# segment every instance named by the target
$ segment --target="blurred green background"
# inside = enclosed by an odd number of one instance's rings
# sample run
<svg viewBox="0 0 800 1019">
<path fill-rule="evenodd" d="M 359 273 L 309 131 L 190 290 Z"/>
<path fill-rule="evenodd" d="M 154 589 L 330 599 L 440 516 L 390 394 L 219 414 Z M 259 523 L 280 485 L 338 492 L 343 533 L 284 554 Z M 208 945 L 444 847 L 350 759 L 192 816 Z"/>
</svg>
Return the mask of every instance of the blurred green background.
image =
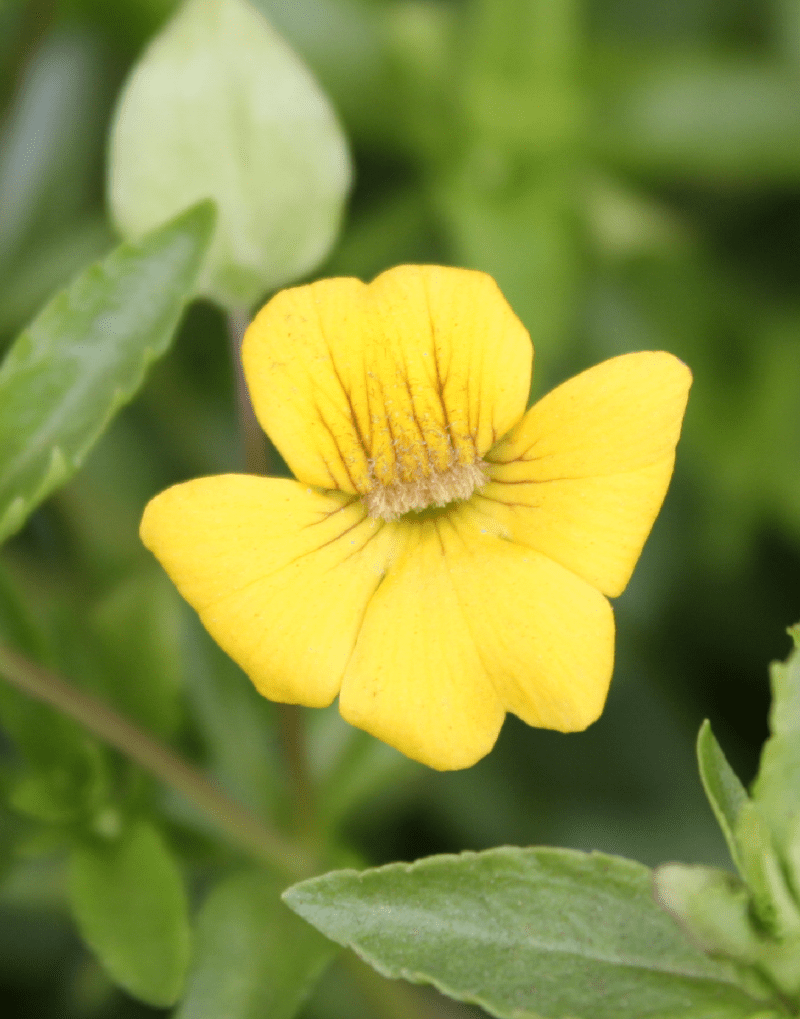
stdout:
<svg viewBox="0 0 800 1019">
<path fill-rule="evenodd" d="M 568 736 L 531 730 L 509 717 L 494 753 L 469 771 L 441 775 L 390 760 L 385 775 L 337 805 L 354 850 L 371 863 L 490 845 L 545 843 L 620 853 L 652 864 L 670 859 L 726 865 L 725 851 L 697 779 L 692 746 L 701 720 L 708 716 L 737 771 L 749 781 L 766 731 L 767 663 L 789 651 L 784 627 L 800 619 L 800 2 L 778 0 L 254 0 L 317 75 L 338 111 L 354 152 L 357 180 L 342 236 L 320 275 L 372 276 L 398 262 L 443 262 L 491 272 L 531 333 L 536 350 L 534 396 L 602 358 L 637 349 L 667 348 L 690 364 L 695 380 L 672 488 L 628 590 L 616 603 L 618 664 L 606 713 L 586 734 Z M 214 773 L 254 810 L 281 811 L 273 711 L 213 646 L 138 544 L 137 524 L 146 499 L 175 480 L 242 468 L 224 318 L 210 304 L 194 304 L 169 355 L 154 368 L 140 397 L 118 417 L 77 478 L 46 504 L 3 552 L 3 585 L 20 592 L 33 617 L 27 624 L 0 613 L 0 626 L 40 632 L 44 658 L 109 699 Z M 103 199 L 105 146 L 116 95 L 130 65 L 176 6 L 171 0 L 4 0 L 0 6 L 0 342 L 4 348 L 57 287 L 114 243 Z M 65 910 L 59 839 L 11 809 L 0 815 L 0 993 L 8 1016 L 115 1017 L 156 1014 L 113 991 L 77 939 Z M 312 1017 L 373 1015 L 334 975 L 303 1013 Z M 168 800 L 158 801 L 201 889 L 209 850 Z M 310 719 L 311 759 L 321 771 L 345 735 L 331 712 Z M 124 802 L 151 803 L 161 796 L 133 772 Z M 161 700 L 153 702 L 142 676 L 157 675 Z"/>
</svg>

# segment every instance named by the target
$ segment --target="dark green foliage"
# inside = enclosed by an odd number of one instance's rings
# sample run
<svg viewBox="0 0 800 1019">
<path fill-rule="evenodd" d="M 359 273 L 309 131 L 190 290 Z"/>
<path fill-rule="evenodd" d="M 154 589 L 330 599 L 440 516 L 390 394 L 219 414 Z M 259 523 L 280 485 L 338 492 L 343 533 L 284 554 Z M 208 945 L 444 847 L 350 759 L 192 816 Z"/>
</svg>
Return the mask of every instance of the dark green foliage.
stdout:
<svg viewBox="0 0 800 1019">
<path fill-rule="evenodd" d="M 431 775 L 351 733 L 331 708 L 308 722 L 307 747 L 319 826 L 316 871 L 510 844 L 560 845 L 661 863 L 680 859 L 704 866 L 663 873 L 675 902 L 714 902 L 725 914 L 727 939 L 699 921 L 685 950 L 698 966 L 698 943 L 757 960 L 765 942 L 782 936 L 787 955 L 774 979 L 792 989 L 792 904 L 800 900 L 797 806 L 784 793 L 799 773 L 790 666 L 775 666 L 776 705 L 752 808 L 744 797 L 768 734 L 765 662 L 785 656 L 785 627 L 800 615 L 800 24 L 795 0 L 292 0 L 254 0 L 313 70 L 338 112 L 356 158 L 356 186 L 340 240 L 320 274 L 371 276 L 400 261 L 443 262 L 493 273 L 536 342 L 535 395 L 600 359 L 631 350 L 665 348 L 686 360 L 696 376 L 672 488 L 628 591 L 617 601 L 617 668 L 606 713 L 587 733 L 566 737 L 507 722 L 494 753 L 468 772 Z M 170 353 L 144 377 L 145 363 L 165 350 L 189 295 L 206 225 L 201 212 L 186 236 L 162 234 L 161 268 L 133 284 L 121 262 L 147 267 L 130 247 L 87 270 L 115 246 L 102 194 L 112 104 L 133 61 L 175 8 L 175 0 L 11 0 L 0 6 L 0 348 L 11 357 L 0 376 L 0 591 L 0 639 L 98 696 L 197 765 L 261 819 L 301 834 L 275 708 L 261 700 L 158 579 L 136 536 L 142 507 L 173 481 L 242 468 L 226 323 L 211 305 L 194 303 Z M 160 1005 L 176 1000 L 188 971 L 182 1019 L 195 1019 L 209 1000 L 226 1019 L 294 1009 L 326 960 L 318 939 L 279 905 L 277 893 L 291 878 L 241 873 L 242 857 L 180 799 L 78 726 L 0 682 L 0 996 L 11 1012 L 51 1019 L 122 1019 L 157 1014 L 116 991 L 111 982 Z M 300 1014 L 306 1019 L 375 1019 L 374 987 L 337 964 Z M 12 477 L 13 458 L 78 379 L 93 382 L 92 398 Z M 110 362 L 98 360 L 104 296 L 131 327 Z M 745 1015 L 760 986 L 724 979 L 719 1015 Z M 39 350 L 48 381 L 13 407 L 27 353 Z M 607 857 L 519 850 L 529 864 L 592 868 Z M 467 998 L 475 993 L 433 973 L 408 938 L 406 968 Z M 701 773 L 725 837 L 716 829 L 695 770 L 692 741 L 707 716 L 731 765 L 707 728 L 700 739 Z M 612 863 L 626 869 L 648 922 L 672 924 L 647 903 L 643 867 Z M 423 996 L 389 1001 L 396 1014 L 429 1016 L 446 1007 Z M 70 855 L 75 913 L 100 967 L 67 923 Z M 197 915 L 194 958 L 189 952 L 184 884 Z M 148 896 L 137 898 L 143 874 L 126 853 L 150 862 Z M 719 874 L 730 865 L 725 838 L 745 881 Z M 580 1015 L 577 1000 L 559 999 L 562 1015 Z M 477 1013 L 450 1003 L 454 1017 Z"/>
</svg>

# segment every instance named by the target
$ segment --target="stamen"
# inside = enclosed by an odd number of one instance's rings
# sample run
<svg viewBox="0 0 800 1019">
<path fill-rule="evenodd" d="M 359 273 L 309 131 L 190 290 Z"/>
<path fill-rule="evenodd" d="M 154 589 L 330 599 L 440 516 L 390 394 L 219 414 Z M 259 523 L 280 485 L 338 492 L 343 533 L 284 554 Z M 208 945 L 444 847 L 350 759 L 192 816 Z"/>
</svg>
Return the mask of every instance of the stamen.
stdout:
<svg viewBox="0 0 800 1019">
<path fill-rule="evenodd" d="M 418 511 L 431 507 L 443 507 L 452 501 L 468 499 L 479 488 L 486 484 L 488 479 L 484 461 L 478 460 L 471 464 L 453 466 L 442 472 L 438 472 L 411 482 L 398 482 L 387 485 L 378 484 L 365 495 L 364 499 L 369 515 L 388 521 L 393 521 L 409 511 Z"/>
</svg>

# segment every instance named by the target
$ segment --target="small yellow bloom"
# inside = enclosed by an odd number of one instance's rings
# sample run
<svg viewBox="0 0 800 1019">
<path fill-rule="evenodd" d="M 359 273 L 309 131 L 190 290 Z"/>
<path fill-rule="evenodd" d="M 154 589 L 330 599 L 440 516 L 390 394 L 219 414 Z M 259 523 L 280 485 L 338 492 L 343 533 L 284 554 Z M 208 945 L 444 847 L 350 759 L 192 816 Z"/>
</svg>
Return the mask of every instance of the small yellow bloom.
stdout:
<svg viewBox="0 0 800 1019">
<path fill-rule="evenodd" d="M 641 352 L 613 358 L 564 383 L 525 412 L 532 360 L 531 340 L 490 277 L 478 272 L 431 266 L 402 266 L 383 273 L 370 285 L 344 277 L 282 291 L 264 307 L 247 330 L 241 353 L 256 416 L 299 480 L 233 475 L 205 478 L 174 486 L 148 503 L 141 535 L 218 643 L 245 670 L 261 693 L 275 701 L 325 707 L 338 695 L 343 718 L 436 769 L 471 766 L 492 748 L 508 710 L 531 725 L 565 731 L 583 730 L 602 712 L 613 668 L 613 615 L 607 598 L 623 591 L 667 490 L 691 377 L 686 365 L 665 352 Z"/>
</svg>

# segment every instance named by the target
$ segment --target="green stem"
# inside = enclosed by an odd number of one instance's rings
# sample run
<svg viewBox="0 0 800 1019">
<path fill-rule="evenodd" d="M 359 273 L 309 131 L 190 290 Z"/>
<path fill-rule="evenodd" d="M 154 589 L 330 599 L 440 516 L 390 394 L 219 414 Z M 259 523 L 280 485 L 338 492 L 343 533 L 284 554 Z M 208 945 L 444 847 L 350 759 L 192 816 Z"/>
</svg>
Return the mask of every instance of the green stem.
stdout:
<svg viewBox="0 0 800 1019">
<path fill-rule="evenodd" d="M 0 645 L 0 671 L 12 685 L 26 694 L 61 711 L 182 795 L 251 856 L 276 868 L 292 880 L 309 875 L 310 869 L 302 851 L 226 795 L 200 771 L 134 725 L 102 701 L 64 681 L 61 677 L 35 664 L 20 654 Z"/>
<path fill-rule="evenodd" d="M 308 773 L 303 708 L 297 705 L 279 704 L 280 731 L 284 754 L 286 761 L 295 809 L 295 820 L 299 832 L 304 835 L 308 835 L 313 831 L 314 823 L 313 795 L 310 777 Z"/>
<path fill-rule="evenodd" d="M 249 316 L 245 310 L 237 309 L 229 312 L 227 316 L 227 325 L 232 363 L 235 375 L 237 412 L 245 471 L 249 473 L 265 475 L 270 473 L 270 460 L 268 439 L 258 422 L 250 401 L 241 361 L 241 347 L 244 333 L 249 321 Z"/>
</svg>

